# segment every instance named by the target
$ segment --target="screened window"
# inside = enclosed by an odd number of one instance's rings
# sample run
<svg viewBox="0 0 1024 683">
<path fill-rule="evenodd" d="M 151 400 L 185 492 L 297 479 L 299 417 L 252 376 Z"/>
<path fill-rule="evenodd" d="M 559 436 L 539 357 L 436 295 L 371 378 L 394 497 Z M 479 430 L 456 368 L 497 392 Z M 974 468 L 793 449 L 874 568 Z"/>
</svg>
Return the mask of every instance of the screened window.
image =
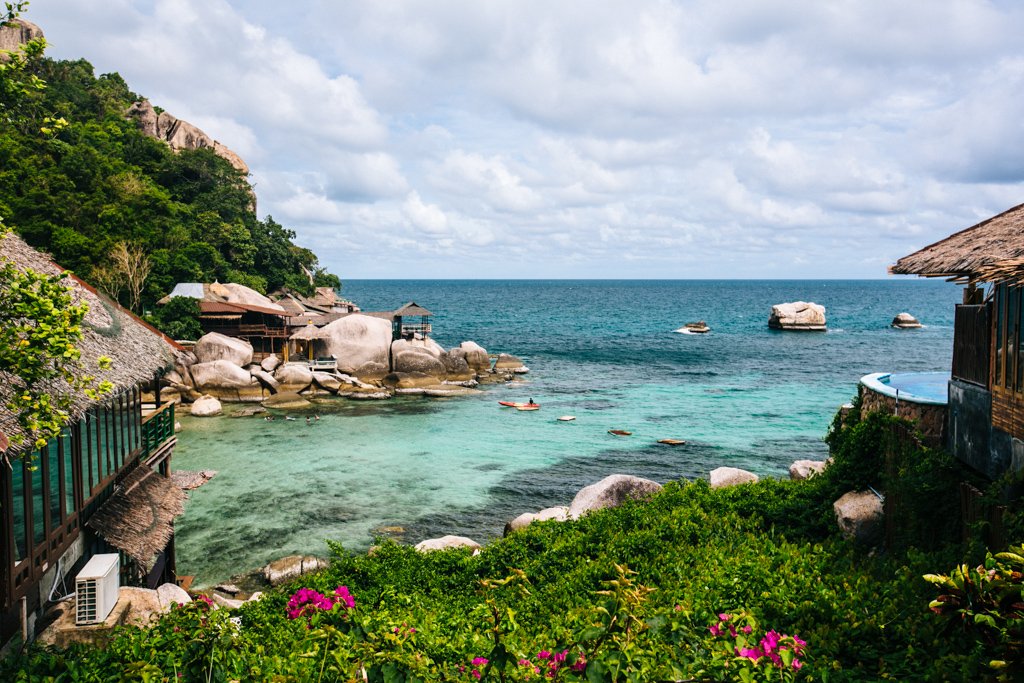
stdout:
<svg viewBox="0 0 1024 683">
<path fill-rule="evenodd" d="M 70 429 L 65 429 L 60 437 L 61 451 L 61 456 L 64 468 L 63 473 L 65 485 L 65 510 L 68 515 L 75 511 L 74 460 L 74 453 L 72 435 Z"/>
<path fill-rule="evenodd" d="M 26 466 L 23 460 L 17 460 L 12 463 L 13 516 L 15 561 L 19 561 L 27 556 L 27 532 L 26 527 L 27 523 L 26 510 Z"/>
</svg>

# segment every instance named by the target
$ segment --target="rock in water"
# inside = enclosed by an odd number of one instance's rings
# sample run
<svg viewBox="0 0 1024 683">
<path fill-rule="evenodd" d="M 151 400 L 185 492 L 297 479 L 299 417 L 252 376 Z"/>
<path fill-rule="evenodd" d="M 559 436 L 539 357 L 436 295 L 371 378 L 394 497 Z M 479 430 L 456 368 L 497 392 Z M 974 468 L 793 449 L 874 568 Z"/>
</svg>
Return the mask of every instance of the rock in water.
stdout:
<svg viewBox="0 0 1024 683">
<path fill-rule="evenodd" d="M 190 410 L 191 415 L 198 417 L 204 417 L 220 415 L 222 411 L 222 406 L 219 400 L 211 396 L 205 395 L 193 403 Z"/>
<path fill-rule="evenodd" d="M 280 392 L 263 400 L 263 405 L 268 408 L 287 409 L 299 409 L 311 407 L 313 404 L 295 392 Z"/>
<path fill-rule="evenodd" d="M 577 519 L 585 513 L 591 511 L 611 507 L 618 507 L 628 500 L 646 498 L 661 490 L 663 486 L 650 480 L 623 474 L 613 474 L 596 483 L 583 488 L 577 493 L 569 507 L 568 515 L 572 519 Z"/>
<path fill-rule="evenodd" d="M 826 331 L 826 319 L 824 306 L 809 302 L 797 301 L 797 302 L 777 304 L 772 307 L 768 323 L 769 327 L 773 329 L 805 331 Z"/>
<path fill-rule="evenodd" d="M 253 348 L 248 341 L 214 332 L 210 332 L 199 339 L 195 345 L 194 352 L 199 363 L 207 363 L 219 360 L 226 360 L 241 368 L 251 363 L 253 355 Z"/>
<path fill-rule="evenodd" d="M 910 314 L 906 312 L 903 312 L 896 315 L 892 321 L 891 326 L 898 329 L 912 329 L 921 328 L 922 324 Z"/>
<path fill-rule="evenodd" d="M 326 560 L 312 556 L 301 556 L 295 555 L 285 557 L 270 563 L 264 567 L 263 573 L 266 580 L 273 586 L 279 585 L 293 578 L 325 568 L 329 564 Z"/>
<path fill-rule="evenodd" d="M 721 488 L 760 481 L 758 476 L 748 471 L 737 468 L 727 467 L 720 467 L 710 472 L 710 484 L 712 488 Z"/>
<path fill-rule="evenodd" d="M 461 350 L 465 359 L 471 370 L 478 374 L 489 371 L 491 367 L 490 357 L 488 353 L 485 349 L 474 342 L 470 341 L 464 341 L 457 348 Z"/>
</svg>

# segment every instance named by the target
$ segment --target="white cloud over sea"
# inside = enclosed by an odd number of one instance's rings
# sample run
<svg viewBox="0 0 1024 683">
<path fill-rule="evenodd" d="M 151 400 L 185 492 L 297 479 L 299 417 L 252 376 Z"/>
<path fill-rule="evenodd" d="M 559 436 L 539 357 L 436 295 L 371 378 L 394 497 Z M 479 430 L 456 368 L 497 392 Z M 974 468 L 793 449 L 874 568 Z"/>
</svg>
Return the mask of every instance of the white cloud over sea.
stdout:
<svg viewBox="0 0 1024 683">
<path fill-rule="evenodd" d="M 118 71 L 135 91 L 238 151 L 251 167 L 261 215 L 272 214 L 343 277 L 880 277 L 901 256 L 1024 200 L 1024 6 L 1009 0 L 928 0 L 841 2 L 770 0 L 476 2 L 452 0 L 336 3 L 328 0 L 35 0 L 25 17 L 44 28 L 53 58 L 88 59 L 99 73 Z"/>
</svg>

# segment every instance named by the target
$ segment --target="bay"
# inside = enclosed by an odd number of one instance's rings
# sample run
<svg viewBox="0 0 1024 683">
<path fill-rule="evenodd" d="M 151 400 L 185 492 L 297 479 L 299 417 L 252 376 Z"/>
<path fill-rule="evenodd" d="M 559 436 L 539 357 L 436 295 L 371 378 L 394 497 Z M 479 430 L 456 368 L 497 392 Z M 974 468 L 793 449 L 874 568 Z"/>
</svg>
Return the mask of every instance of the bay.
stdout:
<svg viewBox="0 0 1024 683">
<path fill-rule="evenodd" d="M 445 281 L 347 280 L 343 294 L 367 310 L 392 310 L 411 300 L 433 311 L 433 337 L 447 348 L 472 339 L 491 352 L 516 353 L 532 369 L 520 382 L 487 387 L 482 395 L 447 399 L 404 397 L 381 402 L 321 401 L 314 410 L 322 419 L 266 422 L 258 418 L 184 419 L 174 459 L 175 469 L 214 469 L 220 474 L 192 493 L 177 527 L 178 570 L 206 585 L 290 553 L 326 554 L 325 538 L 339 541 L 351 550 L 364 550 L 382 534 L 409 543 L 453 532 L 482 542 L 500 535 L 505 522 L 521 512 L 568 503 L 579 488 L 615 472 L 661 480 L 702 477 L 717 466 L 737 466 L 764 476 L 784 476 L 793 459 L 827 457 L 823 437 L 837 408 L 855 394 L 859 377 L 870 372 L 949 370 L 954 308 L 961 289 L 948 283 L 922 280 L 825 281 L 568 281 Z M 770 331 L 766 325 L 771 304 L 800 300 L 826 305 L 829 327 L 826 333 Z M 888 323 L 900 311 L 909 311 L 926 325 L 920 330 L 893 330 Z M 498 400 L 526 401 L 530 397 L 543 405 L 539 412 L 523 413 L 497 407 Z M 706 335 L 684 335 L 673 331 L 694 320 L 705 320 L 713 331 Z M 687 445 L 674 447 L 656 443 L 661 438 L 685 439 Z M 632 431 L 626 439 L 607 434 L 609 428 Z M 554 419 L 565 414 L 577 416 L 572 423 Z"/>
</svg>

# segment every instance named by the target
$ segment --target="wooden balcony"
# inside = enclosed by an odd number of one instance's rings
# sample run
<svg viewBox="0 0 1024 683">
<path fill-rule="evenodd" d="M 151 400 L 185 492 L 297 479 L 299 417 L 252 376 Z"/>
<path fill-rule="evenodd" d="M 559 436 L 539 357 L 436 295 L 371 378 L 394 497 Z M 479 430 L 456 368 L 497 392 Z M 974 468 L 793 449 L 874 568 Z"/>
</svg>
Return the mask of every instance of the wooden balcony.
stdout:
<svg viewBox="0 0 1024 683">
<path fill-rule="evenodd" d="M 147 466 L 159 468 L 170 456 L 176 443 L 175 430 L 175 403 L 171 402 L 163 405 L 154 412 L 143 418 L 142 429 L 142 448 L 141 459 Z"/>
</svg>

